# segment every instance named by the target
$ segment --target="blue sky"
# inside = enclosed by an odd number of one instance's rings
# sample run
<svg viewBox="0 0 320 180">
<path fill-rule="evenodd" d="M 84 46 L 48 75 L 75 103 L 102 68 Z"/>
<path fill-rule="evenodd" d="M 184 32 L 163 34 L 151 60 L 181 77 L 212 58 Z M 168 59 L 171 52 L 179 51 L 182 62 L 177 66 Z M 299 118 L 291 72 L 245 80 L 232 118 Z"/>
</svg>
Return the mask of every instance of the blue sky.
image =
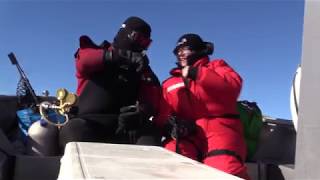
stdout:
<svg viewBox="0 0 320 180">
<path fill-rule="evenodd" d="M 243 77 L 244 83 L 240 98 L 257 102 L 265 115 L 280 118 L 291 119 L 290 110 L 290 90 L 293 77 L 297 67 L 301 60 L 304 2 L 300 0 L 248 0 L 244 1 L 228 0 L 156 0 L 152 1 L 144 0 L 131 1 L 127 0 L 82 0 L 78 1 L 66 0 L 53 1 L 11 0 L 0 0 L 0 94 L 9 95 L 15 94 L 17 84 L 19 77 L 17 70 L 10 62 L 6 54 L 14 52 L 38 95 L 45 89 L 50 91 L 51 95 L 55 95 L 56 89 L 63 87 L 75 93 L 76 85 L 75 71 L 73 55 L 79 45 L 78 40 L 79 36 L 85 34 L 91 36 L 98 44 L 104 40 L 112 41 L 114 36 L 125 19 L 130 16 L 138 16 L 149 22 L 152 27 L 152 43 L 148 53 L 151 65 L 161 81 L 167 79 L 169 70 L 175 66 L 176 59 L 172 53 L 176 41 L 182 34 L 191 32 L 199 34 L 204 40 L 213 42 L 216 50 L 211 58 L 223 58 Z"/>
</svg>

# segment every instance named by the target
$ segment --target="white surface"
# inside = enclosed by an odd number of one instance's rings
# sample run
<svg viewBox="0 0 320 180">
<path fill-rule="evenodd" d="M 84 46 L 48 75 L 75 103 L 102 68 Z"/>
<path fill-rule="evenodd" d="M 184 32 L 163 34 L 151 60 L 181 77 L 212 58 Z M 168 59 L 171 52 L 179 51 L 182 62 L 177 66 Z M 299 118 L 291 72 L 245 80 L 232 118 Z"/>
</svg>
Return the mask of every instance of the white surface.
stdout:
<svg viewBox="0 0 320 180">
<path fill-rule="evenodd" d="M 303 29 L 302 58 L 301 65 L 302 69 L 301 73 L 299 111 L 298 115 L 299 119 L 296 147 L 295 167 L 294 171 L 295 177 L 292 179 L 299 180 L 320 180 L 320 174 L 319 166 L 320 148 L 319 142 L 320 132 L 319 108 L 320 96 L 320 47 L 320 0 L 306 0 L 305 4 Z"/>
<path fill-rule="evenodd" d="M 151 146 L 125 145 L 81 142 L 72 142 L 67 144 L 65 151 L 65 155 L 62 157 L 58 180 L 83 179 L 97 180 L 110 179 L 115 179 L 119 180 L 126 179 L 176 179 L 212 179 L 235 180 L 240 178 L 230 175 L 190 159 L 169 151 L 161 147 Z"/>
<path fill-rule="evenodd" d="M 301 66 L 298 66 L 298 67 L 295 74 L 293 83 L 292 84 L 290 98 L 290 106 L 291 114 L 293 122 L 294 127 L 297 132 L 298 122 L 298 114 L 297 109 L 299 109 L 299 105 L 300 91 L 301 71 Z"/>
</svg>

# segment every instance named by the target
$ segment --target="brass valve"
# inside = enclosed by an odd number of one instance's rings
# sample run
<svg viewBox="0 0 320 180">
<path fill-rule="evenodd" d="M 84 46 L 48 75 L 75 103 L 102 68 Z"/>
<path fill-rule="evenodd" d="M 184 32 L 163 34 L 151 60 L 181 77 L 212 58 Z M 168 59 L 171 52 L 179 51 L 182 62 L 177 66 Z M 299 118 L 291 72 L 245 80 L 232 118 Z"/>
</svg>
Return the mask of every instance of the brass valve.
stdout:
<svg viewBox="0 0 320 180">
<path fill-rule="evenodd" d="M 50 124 L 60 127 L 66 124 L 69 120 L 68 112 L 70 112 L 71 107 L 75 104 L 77 100 L 77 96 L 73 93 L 69 93 L 66 89 L 62 88 L 61 88 L 57 90 L 56 96 L 59 101 L 58 105 L 54 104 L 50 103 L 52 102 L 45 101 L 41 102 L 39 106 L 39 110 L 42 117 L 42 118 Z M 57 122 L 59 123 L 54 123 L 54 121 L 50 120 L 48 115 L 47 112 L 48 109 L 52 109 L 53 110 L 59 114 L 65 117 L 65 121 L 63 123 Z"/>
<path fill-rule="evenodd" d="M 59 103 L 58 112 L 62 115 L 63 115 L 69 112 L 71 107 L 75 104 L 77 100 L 77 96 L 73 93 L 69 93 L 66 89 L 62 88 L 61 88 L 57 90 L 56 96 L 59 101 Z"/>
</svg>

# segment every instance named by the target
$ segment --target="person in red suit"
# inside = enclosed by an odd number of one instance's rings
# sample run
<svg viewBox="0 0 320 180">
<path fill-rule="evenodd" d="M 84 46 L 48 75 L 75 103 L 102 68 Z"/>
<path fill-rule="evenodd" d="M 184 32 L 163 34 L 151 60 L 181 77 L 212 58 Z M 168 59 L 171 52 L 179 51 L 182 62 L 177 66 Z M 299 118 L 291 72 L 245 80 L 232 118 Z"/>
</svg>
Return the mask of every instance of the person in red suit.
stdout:
<svg viewBox="0 0 320 180">
<path fill-rule="evenodd" d="M 245 179 L 249 179 L 244 162 L 246 155 L 246 148 L 243 133 L 243 128 L 239 116 L 236 105 L 242 86 L 242 79 L 239 74 L 222 59 L 209 60 L 209 55 L 213 54 L 213 44 L 209 42 L 204 42 L 200 36 L 196 34 L 189 33 L 180 37 L 173 52 L 177 58 L 177 67 L 170 71 L 171 77 L 164 81 L 162 85 L 162 97 L 160 105 L 159 114 L 155 117 L 154 121 L 166 138 L 163 143 L 164 147 L 169 150 L 174 151 L 188 157 L 202 162 L 207 165 Z"/>
<path fill-rule="evenodd" d="M 146 52 L 151 42 L 151 28 L 149 24 L 139 17 L 132 16 L 125 20 L 115 37 L 112 43 L 105 41 L 100 45 L 96 45 L 89 37 L 85 35 L 80 37 L 80 46 L 75 54 L 76 77 L 78 82 L 77 90 L 78 100 L 74 118 L 69 121 L 60 131 L 60 146 L 62 150 L 67 143 L 73 141 L 101 142 L 134 144 L 155 145 L 160 145 L 160 139 L 155 132 L 152 123 L 148 118 L 155 113 L 159 101 L 161 88 L 158 79 L 149 65 L 149 61 Z"/>
</svg>

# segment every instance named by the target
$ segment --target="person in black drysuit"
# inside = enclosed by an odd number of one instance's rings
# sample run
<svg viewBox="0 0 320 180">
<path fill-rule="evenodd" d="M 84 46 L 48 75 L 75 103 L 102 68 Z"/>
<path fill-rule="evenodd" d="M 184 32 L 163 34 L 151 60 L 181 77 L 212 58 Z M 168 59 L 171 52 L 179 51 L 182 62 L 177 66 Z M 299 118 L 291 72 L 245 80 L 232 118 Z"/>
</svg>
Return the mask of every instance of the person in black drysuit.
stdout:
<svg viewBox="0 0 320 180">
<path fill-rule="evenodd" d="M 158 105 L 160 94 L 160 84 L 158 79 L 149 66 L 149 61 L 145 53 L 151 42 L 151 26 L 141 18 L 132 16 L 125 20 L 111 44 L 105 41 L 99 46 L 94 43 L 89 37 L 84 35 L 80 37 L 80 47 L 75 54 L 76 76 L 78 81 L 77 94 L 79 96 L 76 109 L 75 117 L 71 119 L 65 126 L 61 128 L 59 135 L 60 147 L 62 151 L 67 143 L 73 141 L 98 142 L 152 145 L 160 145 L 160 137 L 154 128 L 152 123 L 149 119 L 156 111 Z"/>
</svg>

